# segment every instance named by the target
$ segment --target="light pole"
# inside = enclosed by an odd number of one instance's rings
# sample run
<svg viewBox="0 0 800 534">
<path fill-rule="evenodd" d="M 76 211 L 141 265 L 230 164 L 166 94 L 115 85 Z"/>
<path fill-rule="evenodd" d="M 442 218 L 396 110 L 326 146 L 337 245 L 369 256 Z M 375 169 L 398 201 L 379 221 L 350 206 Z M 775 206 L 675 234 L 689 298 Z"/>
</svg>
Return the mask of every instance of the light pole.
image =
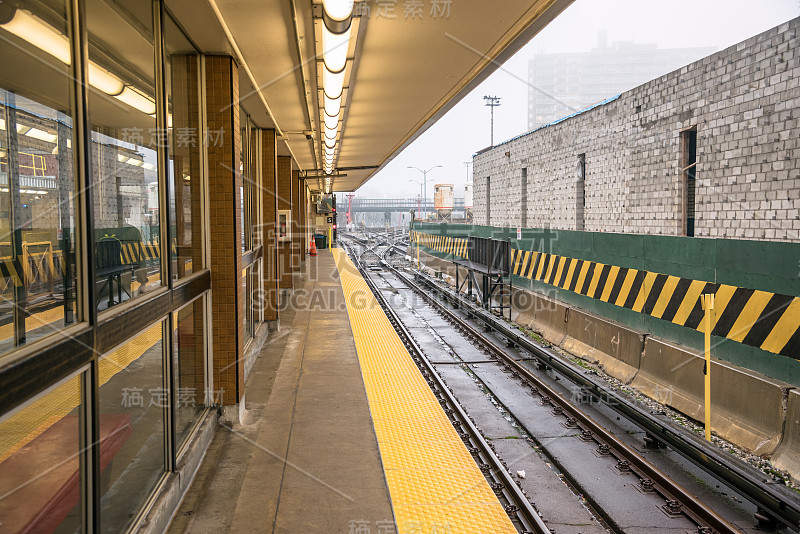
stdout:
<svg viewBox="0 0 800 534">
<path fill-rule="evenodd" d="M 423 183 L 417 180 L 410 179 L 407 181 L 416 183 L 420 185 L 420 194 L 418 198 L 421 199 L 422 197 Z M 420 206 L 418 201 L 417 218 L 421 218 Z M 412 213 L 413 215 L 413 211 L 412 209 Z"/>
<path fill-rule="evenodd" d="M 423 198 L 423 211 L 425 215 L 425 219 L 427 220 L 427 173 L 436 168 L 442 167 L 442 165 L 436 165 L 426 170 L 423 170 L 413 166 L 406 167 L 410 169 L 415 169 L 423 174 L 423 180 L 424 184 L 423 187 L 424 191 Z"/>
<path fill-rule="evenodd" d="M 493 130 L 493 122 L 494 108 L 501 105 L 500 102 L 500 97 L 494 96 L 484 96 L 483 98 L 485 101 L 485 105 L 490 107 L 491 116 L 490 135 L 491 137 L 490 146 L 494 147 Z"/>
</svg>

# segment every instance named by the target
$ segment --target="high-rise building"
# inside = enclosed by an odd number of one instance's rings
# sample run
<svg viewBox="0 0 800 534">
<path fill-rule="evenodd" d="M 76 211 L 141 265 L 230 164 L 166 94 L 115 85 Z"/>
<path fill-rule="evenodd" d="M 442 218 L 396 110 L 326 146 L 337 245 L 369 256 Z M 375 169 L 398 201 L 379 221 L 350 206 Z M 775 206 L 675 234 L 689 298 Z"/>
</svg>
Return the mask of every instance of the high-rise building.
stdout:
<svg viewBox="0 0 800 534">
<path fill-rule="evenodd" d="M 694 48 L 660 49 L 654 44 L 639 44 L 628 41 L 615 42 L 608 45 L 606 31 L 598 33 L 598 45 L 590 51 L 582 53 L 537 53 L 529 62 L 529 94 L 528 127 L 534 129 L 575 112 L 667 73 L 713 53 L 715 48 Z"/>
</svg>

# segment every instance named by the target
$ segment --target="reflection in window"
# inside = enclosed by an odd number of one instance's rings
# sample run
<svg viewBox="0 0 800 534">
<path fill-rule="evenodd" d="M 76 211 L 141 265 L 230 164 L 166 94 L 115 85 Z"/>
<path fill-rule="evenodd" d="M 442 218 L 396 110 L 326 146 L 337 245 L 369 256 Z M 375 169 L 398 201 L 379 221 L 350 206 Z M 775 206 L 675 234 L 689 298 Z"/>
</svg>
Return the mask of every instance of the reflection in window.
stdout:
<svg viewBox="0 0 800 534">
<path fill-rule="evenodd" d="M 204 319 L 203 299 L 198 299 L 177 312 L 174 340 L 175 346 L 173 351 L 175 383 L 175 399 L 176 443 L 180 446 L 189 436 L 195 424 L 204 410 L 204 401 L 206 389 Z"/>
<path fill-rule="evenodd" d="M 109 466 L 104 471 L 101 483 L 101 532 L 121 532 L 134 518 L 165 469 L 164 426 L 164 411 L 169 401 L 169 395 L 163 380 L 162 364 L 163 358 L 162 323 L 157 323 L 125 344 L 103 357 L 99 362 L 100 384 L 100 426 L 125 438 Z"/>
<path fill-rule="evenodd" d="M 200 120 L 199 55 L 172 19 L 167 16 L 164 31 L 166 81 L 169 121 L 170 125 L 168 175 L 170 185 L 171 225 L 173 240 L 171 251 L 174 277 L 180 278 L 203 268 L 202 243 L 202 198 L 201 153 L 203 141 L 203 133 Z"/>
<path fill-rule="evenodd" d="M 0 75 L 0 353 L 41 338 L 75 321 L 74 213 L 73 198 L 75 187 L 72 154 L 72 124 L 68 65 L 71 61 L 69 45 L 66 36 L 66 11 L 63 2 L 53 2 L 51 9 L 39 10 L 8 7 L 0 10 Z"/>
<path fill-rule="evenodd" d="M 79 407 L 81 400 L 80 378 L 74 377 L 58 386 L 49 393 L 0 422 L 0 511 L 2 532 L 47 532 L 70 533 L 78 531 L 81 523 L 80 514 Z M 101 426 L 101 466 L 108 466 L 125 438 L 124 431 L 114 433 Z"/>
<path fill-rule="evenodd" d="M 94 251 L 96 267 L 96 307 L 103 310 L 151 291 L 161 286 L 161 259 L 164 248 L 160 242 L 158 166 L 158 149 L 167 144 L 167 131 L 158 131 L 155 117 L 156 107 L 155 102 L 152 3 L 146 0 L 127 1 L 123 11 L 118 4 L 95 0 L 87 0 L 87 24 L 92 45 L 89 49 L 91 90 L 89 96 L 90 115 L 92 120 L 92 158 L 95 238 Z"/>
</svg>

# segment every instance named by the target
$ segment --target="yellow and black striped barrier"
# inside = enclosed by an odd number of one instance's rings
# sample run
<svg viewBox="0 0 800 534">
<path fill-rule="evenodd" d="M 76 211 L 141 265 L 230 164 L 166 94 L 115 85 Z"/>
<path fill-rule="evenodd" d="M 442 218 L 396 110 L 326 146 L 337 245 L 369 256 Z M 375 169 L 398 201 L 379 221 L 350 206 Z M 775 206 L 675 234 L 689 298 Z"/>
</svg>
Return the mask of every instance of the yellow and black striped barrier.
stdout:
<svg viewBox="0 0 800 534">
<path fill-rule="evenodd" d="M 468 239 L 434 235 L 419 232 L 415 232 L 413 238 L 413 242 L 439 252 L 461 257 L 466 259 L 468 252 Z"/>
<path fill-rule="evenodd" d="M 715 320 L 711 334 L 800 360 L 800 298 L 779 294 L 628 268 L 533 251 L 512 250 L 511 266 L 513 274 L 529 279 L 538 281 L 703 332 L 702 320 L 704 316 L 701 300 L 702 294 L 715 294 Z"/>
<path fill-rule="evenodd" d="M 800 297 L 786 295 L 611 265 L 535 251 L 524 251 L 511 248 L 511 270 L 514 275 L 533 280 L 703 332 L 701 294 L 715 294 L 715 318 L 712 334 L 773 353 L 800 359 Z M 428 234 L 416 233 L 415 240 L 418 244 L 440 252 L 466 257 L 466 239 L 450 238 Z"/>
</svg>

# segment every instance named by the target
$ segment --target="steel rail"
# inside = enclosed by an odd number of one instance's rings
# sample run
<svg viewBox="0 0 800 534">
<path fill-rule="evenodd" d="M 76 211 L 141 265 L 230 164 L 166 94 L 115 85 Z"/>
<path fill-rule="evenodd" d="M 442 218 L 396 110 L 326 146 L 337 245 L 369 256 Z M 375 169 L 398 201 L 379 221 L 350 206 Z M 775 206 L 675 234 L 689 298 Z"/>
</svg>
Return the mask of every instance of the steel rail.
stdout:
<svg viewBox="0 0 800 534">
<path fill-rule="evenodd" d="M 405 345 L 411 352 L 416 363 L 424 365 L 423 375 L 431 388 L 438 393 L 437 397 L 444 397 L 440 401 L 450 406 L 456 421 L 451 418 L 451 422 L 473 455 L 477 455 L 484 465 L 479 466 L 485 474 L 488 465 L 491 476 L 499 482 L 491 487 L 499 497 L 501 494 L 510 505 L 505 507 L 506 513 L 513 517 L 523 526 L 523 533 L 550 534 L 550 530 L 483 436 L 431 364 L 395 312 L 375 285 L 361 263 L 360 256 L 367 252 L 374 251 L 379 245 L 367 248 L 359 255 L 352 254 L 348 246 L 344 244 L 345 250 L 354 261 L 359 271 Z M 469 447 L 469 440 L 470 441 L 478 447 Z"/>
</svg>

